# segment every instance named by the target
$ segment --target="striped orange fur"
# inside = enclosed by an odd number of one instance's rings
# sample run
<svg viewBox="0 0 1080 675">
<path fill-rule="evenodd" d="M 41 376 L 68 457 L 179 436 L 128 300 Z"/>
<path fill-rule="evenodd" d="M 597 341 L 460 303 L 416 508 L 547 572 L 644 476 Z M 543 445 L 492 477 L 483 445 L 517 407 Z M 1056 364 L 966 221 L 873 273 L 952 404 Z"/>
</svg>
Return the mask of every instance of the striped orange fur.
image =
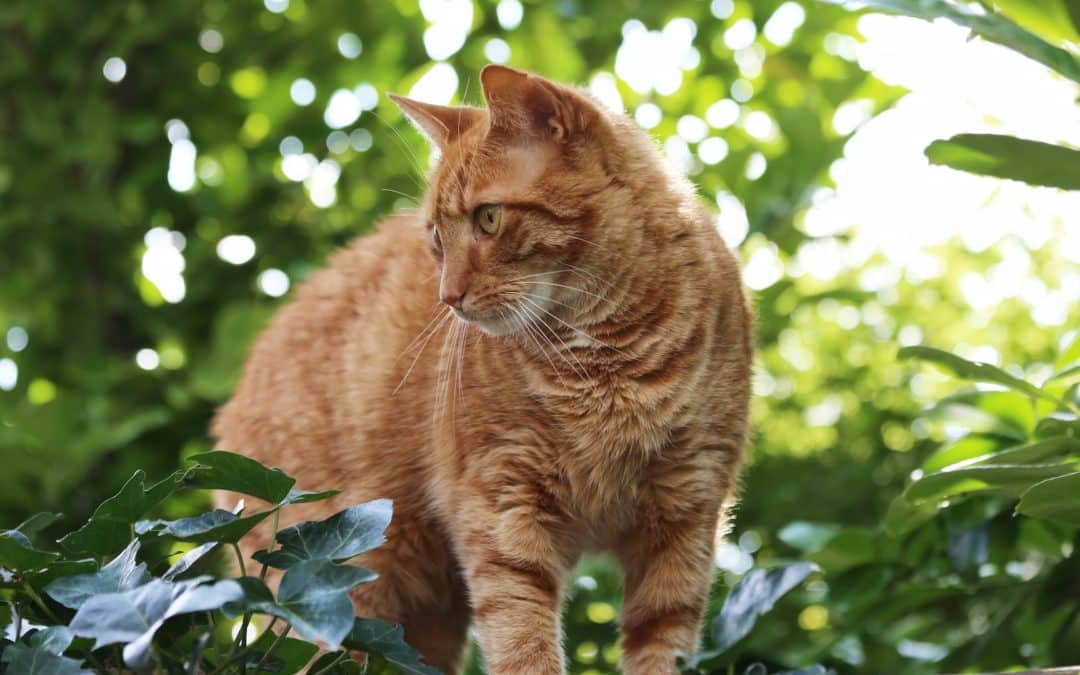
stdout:
<svg viewBox="0 0 1080 675">
<path fill-rule="evenodd" d="M 407 638 L 435 666 L 450 674 L 459 668 L 468 625 L 474 623 L 489 673 L 564 673 L 559 603 L 565 576 L 584 551 L 611 551 L 625 572 L 623 671 L 637 675 L 675 673 L 674 652 L 694 650 L 713 572 L 715 540 L 736 482 L 747 431 L 752 322 L 734 259 L 689 184 L 666 168 L 651 140 L 623 115 L 609 111 L 579 90 L 501 66 L 488 66 L 481 75 L 487 108 L 443 108 L 395 96 L 395 101 L 437 145 L 441 154 L 418 212 L 386 219 L 375 234 L 356 240 L 299 289 L 256 342 L 235 394 L 212 425 L 220 448 L 243 452 L 295 475 L 305 487 L 344 486 L 335 501 L 301 506 L 296 518 L 315 519 L 360 501 L 388 496 L 396 508 L 387 543 L 359 561 L 381 575 L 354 597 L 359 612 L 404 623 Z M 261 529 L 244 543 L 249 550 L 266 542 Z"/>
</svg>

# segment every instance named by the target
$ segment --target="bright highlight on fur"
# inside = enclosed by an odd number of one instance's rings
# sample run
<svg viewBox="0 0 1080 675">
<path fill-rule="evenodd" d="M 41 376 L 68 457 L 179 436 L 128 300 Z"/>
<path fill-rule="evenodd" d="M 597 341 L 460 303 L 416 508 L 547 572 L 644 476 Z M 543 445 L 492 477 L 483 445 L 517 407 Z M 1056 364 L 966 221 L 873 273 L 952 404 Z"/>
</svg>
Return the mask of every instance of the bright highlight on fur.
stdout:
<svg viewBox="0 0 1080 675">
<path fill-rule="evenodd" d="M 488 108 L 435 106 L 392 95 L 393 100 L 442 152 L 418 213 L 386 219 L 376 234 L 357 239 L 299 289 L 255 344 L 236 394 L 220 411 L 212 428 L 221 448 L 245 453 L 299 477 L 302 485 L 344 485 L 337 499 L 300 508 L 294 517 L 314 520 L 353 503 L 381 497 L 393 499 L 395 512 L 386 543 L 359 562 L 381 576 L 355 596 L 358 612 L 405 624 L 406 639 L 443 671 L 454 674 L 460 665 L 468 624 L 474 622 L 489 674 L 564 672 L 559 611 L 563 580 L 584 551 L 611 551 L 625 570 L 623 669 L 633 675 L 675 673 L 675 651 L 693 652 L 713 573 L 715 539 L 734 491 L 747 431 L 752 325 L 736 264 L 687 182 L 668 171 L 650 139 L 628 119 L 603 107 L 584 92 L 506 67 L 488 66 L 480 75 Z M 248 551 L 265 544 L 265 528 L 244 543 Z"/>
</svg>

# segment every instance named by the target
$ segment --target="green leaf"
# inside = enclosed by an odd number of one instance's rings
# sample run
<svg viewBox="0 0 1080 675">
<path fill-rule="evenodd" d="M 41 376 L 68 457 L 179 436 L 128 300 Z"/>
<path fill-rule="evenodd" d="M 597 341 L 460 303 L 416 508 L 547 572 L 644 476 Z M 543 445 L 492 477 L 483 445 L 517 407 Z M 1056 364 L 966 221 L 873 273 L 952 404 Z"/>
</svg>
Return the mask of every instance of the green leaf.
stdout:
<svg viewBox="0 0 1080 675">
<path fill-rule="evenodd" d="M 1049 463 L 1045 460 L 1080 452 L 1080 439 L 1060 436 L 1029 444 L 1011 447 L 976 458 L 975 463 L 1010 464 Z"/>
<path fill-rule="evenodd" d="M 291 489 L 288 495 L 281 503 L 282 505 L 311 503 L 328 499 L 340 494 L 341 490 L 335 489 L 315 492 L 296 489 Z"/>
<path fill-rule="evenodd" d="M 44 647 L 33 647 L 16 643 L 4 649 L 1 661 L 6 664 L 8 673 L 22 675 L 93 675 L 91 671 L 83 668 L 80 661 L 55 654 Z"/>
<path fill-rule="evenodd" d="M 1056 145 L 1004 135 L 988 134 L 960 134 L 949 139 L 933 141 L 924 151 L 931 163 L 977 174 L 1021 181 L 1029 184 L 1055 187 L 1068 190 L 1080 190 L 1080 151 Z"/>
<path fill-rule="evenodd" d="M 273 513 L 273 509 L 244 517 L 240 517 L 228 511 L 216 509 L 197 516 L 168 521 L 163 520 L 141 521 L 135 524 L 135 530 L 137 535 L 153 534 L 159 536 L 166 536 L 185 541 L 196 543 L 216 542 L 231 543 L 237 542 L 260 522 Z"/>
<path fill-rule="evenodd" d="M 236 581 L 228 580 L 207 584 L 205 578 L 174 582 L 157 579 L 130 591 L 93 596 L 79 608 L 70 624 L 72 633 L 95 640 L 95 648 L 124 642 L 123 656 L 125 664 L 133 668 L 143 668 L 150 663 L 149 647 L 155 633 L 169 618 L 183 614 L 218 609 L 227 603 L 241 601 L 244 592 Z"/>
<path fill-rule="evenodd" d="M 299 562 L 289 568 L 283 576 L 276 601 L 262 581 L 251 576 L 238 580 L 243 591 L 243 599 L 225 608 L 227 616 L 234 616 L 251 611 L 264 613 L 286 619 L 303 638 L 324 642 L 333 650 L 338 648 L 351 629 L 354 617 L 354 609 L 348 591 L 356 585 L 374 580 L 378 576 L 373 572 L 353 566 L 335 564 L 326 559 L 315 559 Z"/>
<path fill-rule="evenodd" d="M 7 530 L 0 533 L 0 568 L 11 570 L 17 572 L 23 572 L 44 567 L 57 558 L 57 553 L 42 551 L 35 549 L 28 538 L 21 532 L 17 530 Z"/>
<path fill-rule="evenodd" d="M 48 512 L 40 512 L 28 518 L 15 529 L 27 536 L 31 537 L 61 518 L 63 514 Z"/>
<path fill-rule="evenodd" d="M 337 651 L 325 654 L 316 660 L 311 666 L 308 671 L 309 674 L 328 675 L 363 675 L 366 671 L 344 651 Z"/>
<path fill-rule="evenodd" d="M 1023 494 L 1016 510 L 1021 514 L 1064 522 L 1073 525 L 1080 525 L 1080 472 L 1074 472 L 1045 480 L 1034 485 Z"/>
<path fill-rule="evenodd" d="M 816 564 L 809 562 L 798 562 L 768 569 L 762 568 L 752 569 L 735 585 L 712 624 L 712 634 L 715 651 L 722 653 L 749 633 L 759 617 L 770 611 L 778 600 L 802 583 L 812 572 L 819 570 Z"/>
<path fill-rule="evenodd" d="M 898 355 L 900 359 L 920 359 L 940 365 L 956 375 L 970 380 L 1000 384 L 1035 397 L 1042 398 L 1061 404 L 1060 400 L 1046 393 L 1029 383 L 1013 376 L 992 364 L 970 361 L 947 351 L 927 346 L 906 346 L 899 350 Z"/>
<path fill-rule="evenodd" d="M 968 434 L 955 442 L 940 449 L 928 457 L 921 467 L 924 473 L 934 472 L 959 463 L 986 456 L 999 447 L 1000 442 L 996 437 L 977 434 Z"/>
<path fill-rule="evenodd" d="M 381 499 L 348 508 L 322 521 L 305 523 L 282 530 L 276 537 L 282 548 L 269 553 L 261 551 L 252 556 L 258 561 L 279 569 L 286 569 L 302 561 L 325 558 L 337 561 L 343 561 L 379 546 L 385 541 L 384 532 L 392 517 L 392 501 Z"/>
<path fill-rule="evenodd" d="M 783 527 L 778 534 L 779 539 L 790 546 L 805 553 L 812 553 L 821 549 L 840 529 L 838 525 L 813 523 L 802 521 L 795 521 Z"/>
<path fill-rule="evenodd" d="M 871 8 L 915 17 L 931 21 L 943 17 L 971 30 L 982 38 L 1010 48 L 1053 69 L 1076 82 L 1080 82 L 1080 62 L 1070 53 L 1048 43 L 1000 14 L 974 11 L 960 4 L 949 3 L 944 0 L 861 0 L 861 4 Z M 834 4 L 847 4 L 847 0 L 825 0 Z"/>
<path fill-rule="evenodd" d="M 279 469 L 267 467 L 257 461 L 242 455 L 223 451 L 213 451 L 194 455 L 188 458 L 198 464 L 191 476 L 189 483 L 194 487 L 232 491 L 256 497 L 272 504 L 276 504 L 286 499 L 295 483 L 295 479 L 287 475 Z"/>
<path fill-rule="evenodd" d="M 998 9 L 1018 23 L 1051 42 L 1059 44 L 1069 41 L 1080 43 L 1080 35 L 1071 23 L 1068 9 L 1068 5 L 1078 5 L 1074 0 L 993 0 Z"/>
<path fill-rule="evenodd" d="M 844 528 L 831 537 L 819 551 L 809 554 L 808 558 L 830 573 L 839 572 L 870 561 L 874 559 L 876 550 L 875 537 L 873 532 L 856 528 Z"/>
<path fill-rule="evenodd" d="M 937 502 L 927 502 L 912 503 L 902 494 L 894 498 L 890 504 L 883 521 L 883 526 L 887 534 L 892 537 L 898 537 L 920 526 L 932 519 L 937 513 L 939 509 Z"/>
<path fill-rule="evenodd" d="M 99 570 L 99 565 L 96 560 L 89 558 L 74 560 L 56 560 L 43 569 L 23 574 L 25 579 L 36 589 L 42 589 L 46 587 L 53 581 L 59 578 L 68 577 L 93 572 Z"/>
<path fill-rule="evenodd" d="M 263 670 L 271 670 L 278 675 L 292 675 L 300 671 L 315 655 L 319 651 L 317 646 L 310 642 L 290 637 L 286 637 L 278 644 L 270 658 L 263 665 Z M 249 668 L 260 661 L 266 652 L 279 636 L 273 631 L 264 631 L 257 641 L 252 645 L 252 663 Z M 272 664 L 270 668 L 266 667 Z"/>
<path fill-rule="evenodd" d="M 904 492 L 904 497 L 910 501 L 938 500 L 949 497 L 979 492 L 989 492 L 1017 497 L 1029 487 L 1042 480 L 1071 472 L 1069 466 L 1054 464 L 1035 464 L 1033 465 L 978 465 L 941 471 L 927 475 L 911 484 Z"/>
<path fill-rule="evenodd" d="M 149 582 L 151 578 L 145 563 L 137 563 L 136 558 L 140 545 L 138 540 L 133 540 L 116 558 L 95 573 L 59 578 L 54 581 L 45 588 L 45 592 L 56 601 L 68 608 L 78 609 L 88 600 L 95 596 L 132 590 Z"/>
<path fill-rule="evenodd" d="M 74 638 L 74 636 L 66 626 L 55 626 L 36 631 L 30 635 L 28 642 L 29 646 L 34 647 L 41 648 L 53 654 L 60 655 L 69 647 Z"/>
<path fill-rule="evenodd" d="M 175 472 L 167 478 L 148 487 L 144 487 L 144 472 L 138 469 L 118 493 L 101 503 L 86 524 L 78 530 L 62 537 L 58 542 L 70 553 L 87 552 L 100 556 L 108 556 L 125 548 L 131 540 L 132 526 L 135 522 L 177 489 L 183 482 L 189 471 L 183 470 Z"/>
<path fill-rule="evenodd" d="M 1080 418 L 1074 415 L 1064 414 L 1058 414 L 1041 419 L 1036 426 L 1035 435 L 1041 438 L 1067 437 L 1076 438 L 1080 438 Z"/>
<path fill-rule="evenodd" d="M 181 558 L 171 565 L 168 569 L 161 577 L 166 580 L 173 580 L 185 573 L 189 570 L 214 549 L 218 546 L 220 542 L 211 541 L 202 544 L 186 552 Z"/>
<path fill-rule="evenodd" d="M 393 625 L 378 619 L 356 618 L 348 635 L 342 644 L 349 649 L 361 650 L 369 654 L 378 654 L 395 667 L 404 675 L 439 675 L 439 671 L 422 663 L 421 654 L 407 644 L 404 639 L 404 629 L 399 625 Z"/>
</svg>

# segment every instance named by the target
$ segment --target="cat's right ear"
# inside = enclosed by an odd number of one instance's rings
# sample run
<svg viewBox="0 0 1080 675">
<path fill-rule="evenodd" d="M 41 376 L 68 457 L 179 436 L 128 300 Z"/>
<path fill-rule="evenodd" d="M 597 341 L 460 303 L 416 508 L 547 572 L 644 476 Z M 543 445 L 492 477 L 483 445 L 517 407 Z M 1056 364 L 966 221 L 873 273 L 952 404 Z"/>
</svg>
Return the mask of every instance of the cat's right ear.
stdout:
<svg viewBox="0 0 1080 675">
<path fill-rule="evenodd" d="M 484 112 L 480 109 L 467 106 L 451 107 L 427 103 L 390 93 L 389 97 L 416 126 L 434 143 L 442 150 L 461 135 L 484 119 Z"/>
</svg>

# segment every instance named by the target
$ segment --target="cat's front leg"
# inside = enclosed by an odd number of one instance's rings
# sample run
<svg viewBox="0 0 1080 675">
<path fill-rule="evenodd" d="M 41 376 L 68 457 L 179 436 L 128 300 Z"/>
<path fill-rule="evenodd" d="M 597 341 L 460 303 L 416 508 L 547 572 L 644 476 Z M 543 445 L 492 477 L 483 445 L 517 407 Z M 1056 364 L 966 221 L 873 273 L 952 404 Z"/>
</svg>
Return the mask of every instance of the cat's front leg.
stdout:
<svg viewBox="0 0 1080 675">
<path fill-rule="evenodd" d="M 683 517 L 666 517 L 653 512 L 639 524 L 639 529 L 617 550 L 624 572 L 625 594 L 621 625 L 625 638 L 623 644 L 623 671 L 628 675 L 672 675 L 678 672 L 675 661 L 677 652 L 692 653 L 697 649 L 701 618 L 714 574 L 713 551 L 719 504 L 712 501 L 706 501 L 686 510 Z"/>
<path fill-rule="evenodd" d="M 477 508 L 463 518 L 467 522 L 459 553 L 468 585 L 473 618 L 488 675 L 561 675 L 565 672 L 560 623 L 561 579 L 565 570 L 551 534 L 530 507 L 520 506 L 500 512 Z"/>
</svg>

